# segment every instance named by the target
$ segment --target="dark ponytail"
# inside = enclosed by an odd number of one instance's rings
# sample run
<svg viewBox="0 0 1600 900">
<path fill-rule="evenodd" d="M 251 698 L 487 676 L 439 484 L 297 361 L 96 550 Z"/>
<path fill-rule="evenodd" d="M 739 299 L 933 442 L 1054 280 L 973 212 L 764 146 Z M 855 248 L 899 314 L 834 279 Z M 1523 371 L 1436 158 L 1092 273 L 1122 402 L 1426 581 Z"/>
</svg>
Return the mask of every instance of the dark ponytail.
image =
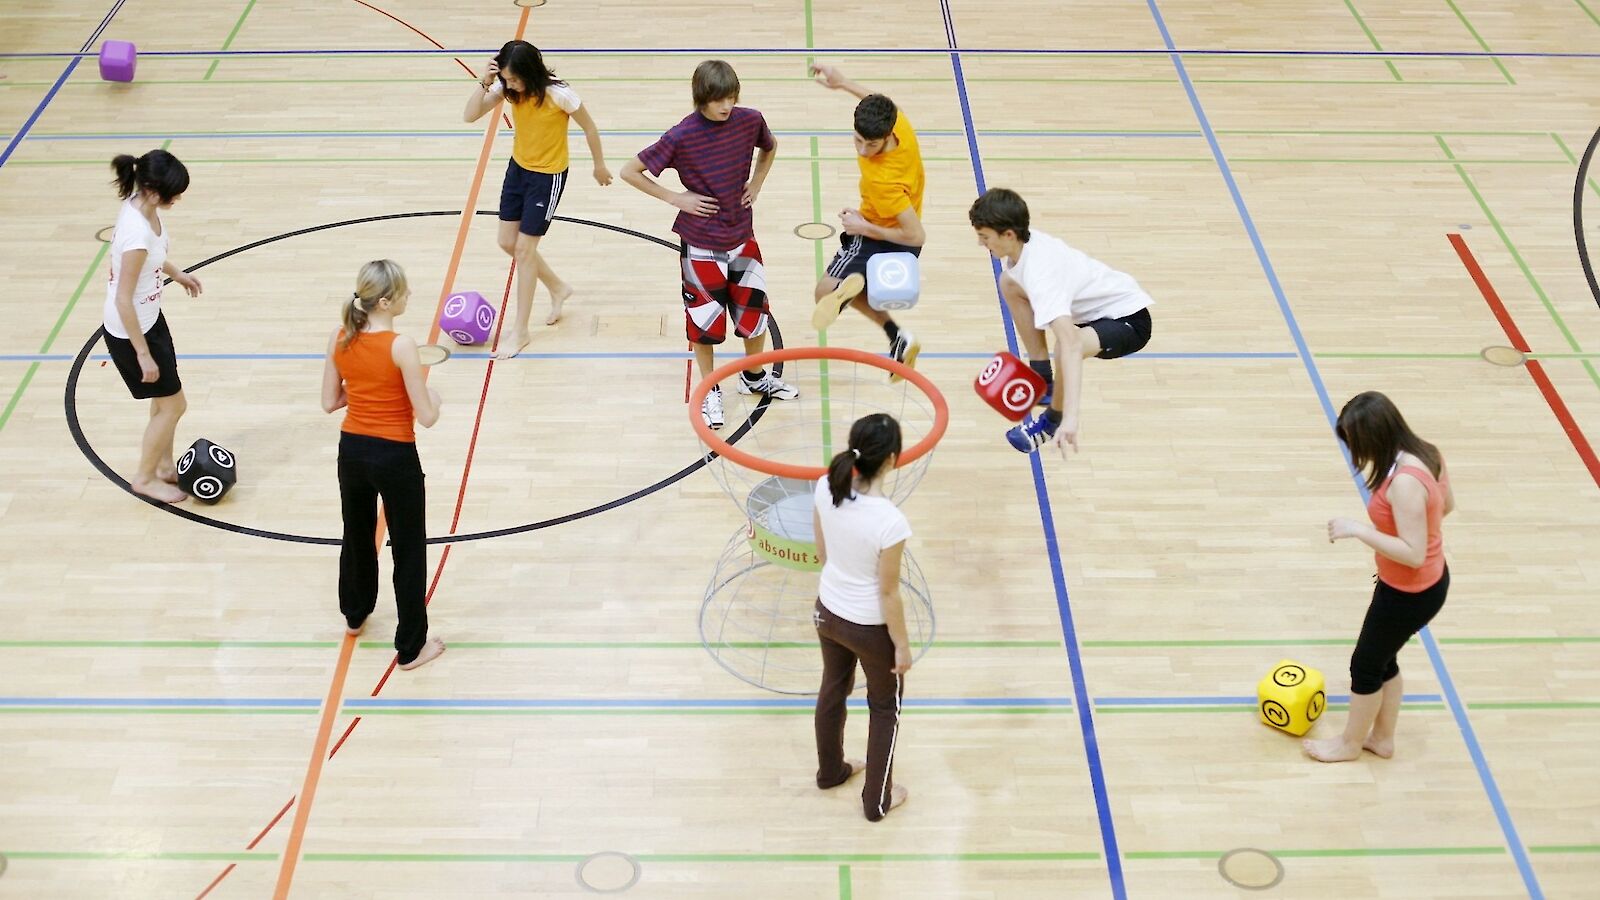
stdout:
<svg viewBox="0 0 1600 900">
<path fill-rule="evenodd" d="M 139 190 L 150 190 L 157 195 L 161 204 L 165 205 L 186 191 L 189 185 L 189 175 L 185 166 L 168 151 L 157 149 L 136 158 L 127 154 L 117 155 L 111 162 L 119 197 L 125 200 L 131 197 Z"/>
<path fill-rule="evenodd" d="M 853 473 L 858 472 L 865 481 L 871 482 L 878 477 L 891 456 L 899 457 L 902 447 L 901 426 L 891 415 L 879 413 L 864 417 L 854 422 L 849 435 L 849 448 L 833 456 L 828 472 L 829 487 L 834 506 L 839 506 L 853 494 Z"/>
</svg>

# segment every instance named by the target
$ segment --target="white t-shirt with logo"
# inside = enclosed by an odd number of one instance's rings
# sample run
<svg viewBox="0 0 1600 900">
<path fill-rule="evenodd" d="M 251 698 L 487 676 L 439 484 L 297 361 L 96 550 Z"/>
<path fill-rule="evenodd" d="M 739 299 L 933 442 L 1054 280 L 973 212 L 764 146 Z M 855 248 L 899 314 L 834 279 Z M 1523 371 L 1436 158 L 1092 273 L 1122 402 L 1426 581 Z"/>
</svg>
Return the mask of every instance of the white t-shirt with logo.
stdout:
<svg viewBox="0 0 1600 900">
<path fill-rule="evenodd" d="M 877 625 L 885 623 L 880 601 L 879 561 L 883 550 L 907 539 L 913 534 L 908 521 L 897 505 L 885 497 L 856 495 L 835 508 L 826 476 L 817 481 L 813 502 L 821 520 L 823 542 L 827 559 L 822 571 L 819 586 L 819 598 L 825 607 L 839 617 L 860 625 Z"/>
<path fill-rule="evenodd" d="M 148 332 L 159 316 L 163 280 L 162 269 L 167 260 L 169 243 L 165 228 L 158 236 L 131 199 L 123 203 L 115 225 L 110 248 L 110 270 L 104 314 L 104 327 L 109 335 L 126 340 L 128 336 L 116 306 L 119 285 L 125 274 L 121 271 L 124 253 L 134 250 L 146 250 L 148 254 L 142 270 L 137 273 L 132 299 L 142 334 Z"/>
<path fill-rule="evenodd" d="M 1056 319 L 1069 316 L 1076 326 L 1099 320 L 1123 318 L 1153 305 L 1154 301 L 1131 276 L 1111 268 L 1048 234 L 1033 228 L 1016 264 L 1011 266 L 1002 258 L 1002 271 L 1023 288 L 1034 312 L 1034 327 L 1044 330 Z"/>
</svg>

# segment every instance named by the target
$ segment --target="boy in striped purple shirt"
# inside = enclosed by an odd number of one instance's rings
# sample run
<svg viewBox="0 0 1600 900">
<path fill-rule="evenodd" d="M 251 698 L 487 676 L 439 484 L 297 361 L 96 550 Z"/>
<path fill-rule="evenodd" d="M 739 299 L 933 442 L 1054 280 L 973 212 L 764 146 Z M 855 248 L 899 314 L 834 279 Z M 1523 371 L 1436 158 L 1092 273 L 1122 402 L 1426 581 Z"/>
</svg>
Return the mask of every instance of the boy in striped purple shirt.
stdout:
<svg viewBox="0 0 1600 900">
<path fill-rule="evenodd" d="M 749 355 L 763 351 L 769 318 L 762 259 L 754 237 L 752 208 L 773 162 L 776 142 L 759 111 L 737 106 L 741 84 L 729 63 L 710 59 L 697 66 L 692 81 L 694 111 L 622 167 L 621 177 L 636 188 L 679 209 L 672 231 L 679 235 L 687 337 L 692 344 L 702 377 L 712 372 L 714 346 L 725 341 L 729 318 Z M 798 398 L 798 390 L 759 367 L 745 370 L 738 382 L 739 393 L 756 393 L 782 400 Z M 719 429 L 725 423 L 720 385 L 708 393 L 700 411 L 708 426 Z M 677 193 L 652 180 L 668 168 L 676 169 L 685 190 Z"/>
</svg>

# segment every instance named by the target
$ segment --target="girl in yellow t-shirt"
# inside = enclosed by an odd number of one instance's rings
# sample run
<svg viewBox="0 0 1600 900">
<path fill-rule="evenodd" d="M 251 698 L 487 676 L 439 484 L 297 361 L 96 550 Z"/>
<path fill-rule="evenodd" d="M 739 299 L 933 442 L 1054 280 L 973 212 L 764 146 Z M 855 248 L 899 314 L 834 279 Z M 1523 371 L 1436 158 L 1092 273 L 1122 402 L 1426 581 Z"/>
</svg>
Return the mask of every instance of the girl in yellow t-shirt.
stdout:
<svg viewBox="0 0 1600 900">
<path fill-rule="evenodd" d="M 463 118 L 469 123 L 498 108 L 502 100 L 509 101 L 515 139 L 501 194 L 498 245 L 515 260 L 518 272 L 516 321 L 508 337 L 503 335 L 496 359 L 514 358 L 530 342 L 529 323 L 536 282 L 543 282 L 551 294 L 552 306 L 546 324 L 556 324 L 573 289 L 550 268 L 536 248 L 554 217 L 566 180 L 568 164 L 567 132 L 569 118 L 583 129 L 594 164 L 593 177 L 603 187 L 613 179 L 606 167 L 598 129 L 574 90 L 545 66 L 540 51 L 527 41 L 515 40 L 504 44 L 467 103 Z"/>
</svg>

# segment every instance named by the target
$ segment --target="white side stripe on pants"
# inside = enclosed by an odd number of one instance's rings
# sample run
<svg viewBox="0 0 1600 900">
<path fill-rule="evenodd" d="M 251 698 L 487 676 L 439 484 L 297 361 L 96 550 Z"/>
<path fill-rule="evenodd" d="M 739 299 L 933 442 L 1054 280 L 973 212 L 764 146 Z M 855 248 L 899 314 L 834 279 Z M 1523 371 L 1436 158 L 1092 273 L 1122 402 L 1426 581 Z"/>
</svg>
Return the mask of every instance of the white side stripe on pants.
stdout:
<svg viewBox="0 0 1600 900">
<path fill-rule="evenodd" d="M 548 222 L 552 220 L 564 187 L 566 173 L 562 172 L 553 177 L 550 197 L 547 204 L 545 221 Z"/>
<path fill-rule="evenodd" d="M 880 789 L 880 798 L 878 806 L 879 817 L 886 815 L 890 777 L 898 731 L 898 722 L 901 710 L 901 678 L 900 674 L 895 674 L 896 689 L 894 726 L 891 736 L 887 759 L 884 766 L 884 777 Z"/>
</svg>

